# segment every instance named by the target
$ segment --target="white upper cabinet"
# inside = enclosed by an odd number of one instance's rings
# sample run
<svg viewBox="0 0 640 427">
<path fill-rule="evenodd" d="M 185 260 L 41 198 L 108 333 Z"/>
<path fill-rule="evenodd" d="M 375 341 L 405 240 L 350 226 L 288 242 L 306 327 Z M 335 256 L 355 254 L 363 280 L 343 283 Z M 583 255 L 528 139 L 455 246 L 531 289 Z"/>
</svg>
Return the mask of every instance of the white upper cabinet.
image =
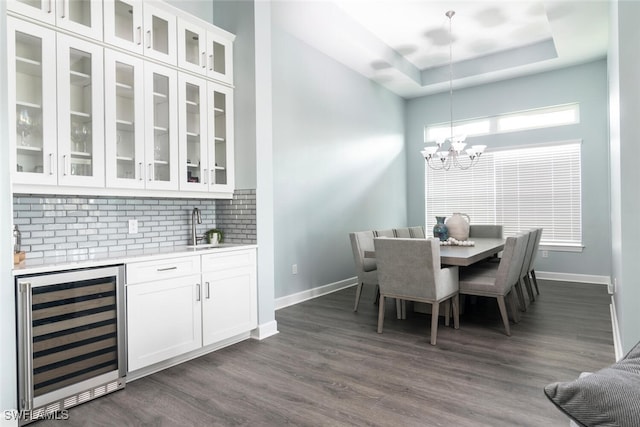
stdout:
<svg viewBox="0 0 640 427">
<path fill-rule="evenodd" d="M 58 184 L 88 187 L 104 187 L 105 180 L 104 171 L 104 125 L 103 50 L 101 46 L 58 33 L 57 38 L 57 81 L 58 163 Z"/>
<path fill-rule="evenodd" d="M 141 0 L 103 0 L 104 20 L 104 41 L 109 44 L 143 55 L 143 5 Z"/>
<path fill-rule="evenodd" d="M 105 42 L 128 50 L 175 66 L 177 61 L 176 44 L 176 17 L 173 11 L 158 2 L 153 3 L 136 0 L 104 0 L 104 38 Z"/>
<path fill-rule="evenodd" d="M 207 99 L 209 104 L 208 113 L 208 138 L 209 142 L 208 161 L 210 178 L 208 180 L 210 192 L 232 193 L 234 189 L 234 150 L 233 89 L 213 82 L 207 82 Z"/>
<path fill-rule="evenodd" d="M 201 78 L 195 77 L 185 73 L 180 73 L 178 77 L 179 115 L 179 145 L 180 151 L 179 156 L 180 160 L 180 189 L 194 191 L 208 191 L 209 167 L 208 163 L 207 112 L 208 105 L 207 100 L 207 81 Z"/>
<path fill-rule="evenodd" d="M 98 40 L 102 40 L 102 5 L 100 1 L 84 0 L 7 0 L 7 9 L 15 12 L 74 32 Z"/>
<path fill-rule="evenodd" d="M 201 25 L 193 21 L 180 17 L 178 21 L 178 66 L 185 69 L 229 84 L 233 84 L 233 69 L 232 46 L 234 36 L 226 31 L 209 26 Z"/>
<path fill-rule="evenodd" d="M 12 158 L 13 183 L 57 185 L 56 85 L 51 83 L 51 78 L 55 78 L 55 32 L 45 28 L 10 17 L 7 17 L 8 34 L 7 41 L 8 65 L 8 95 L 9 113 L 8 122 L 10 126 L 14 126 L 14 131 L 9 133 Z"/>
<path fill-rule="evenodd" d="M 146 2 L 143 8 L 143 30 L 144 28 L 143 41 L 144 55 L 173 65 L 177 64 L 176 33 L 176 18 L 173 12 L 153 4 Z"/>
<path fill-rule="evenodd" d="M 105 142 L 106 164 L 106 186 L 113 188 L 145 188 L 145 161 L 144 157 L 145 147 L 144 122 L 144 60 L 105 48 L 105 93 L 110 95 L 105 97 Z"/>
<path fill-rule="evenodd" d="M 145 153 L 146 169 L 145 188 L 151 189 L 172 190 L 178 190 L 178 131 L 177 108 L 177 71 L 149 62 L 144 64 L 145 104 Z"/>
</svg>

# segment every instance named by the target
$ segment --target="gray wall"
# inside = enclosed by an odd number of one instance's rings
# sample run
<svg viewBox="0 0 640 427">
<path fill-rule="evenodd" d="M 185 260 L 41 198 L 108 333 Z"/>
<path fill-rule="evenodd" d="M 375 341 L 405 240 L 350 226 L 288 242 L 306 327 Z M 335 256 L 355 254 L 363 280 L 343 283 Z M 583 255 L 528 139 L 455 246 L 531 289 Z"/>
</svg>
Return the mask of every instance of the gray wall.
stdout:
<svg viewBox="0 0 640 427">
<path fill-rule="evenodd" d="M 640 113 L 640 91 L 637 84 L 640 73 L 640 58 L 638 54 L 637 41 L 640 37 L 640 28 L 636 20 L 640 13 L 640 3 L 627 1 L 611 2 L 611 33 L 609 63 L 610 144 L 611 148 L 611 157 L 612 253 L 613 275 L 617 283 L 615 297 L 615 302 L 623 349 L 626 352 L 640 340 L 640 311 L 637 306 L 640 299 L 640 265 L 638 261 L 640 257 L 640 223 L 637 218 L 640 211 L 640 193 L 637 186 L 640 181 L 640 169 L 637 164 L 640 157 L 640 129 L 637 124 Z"/>
<path fill-rule="evenodd" d="M 273 84 L 273 144 L 275 227 L 275 268 L 276 298 L 342 280 L 355 275 L 348 233 L 354 231 L 406 225 L 406 176 L 404 138 L 404 100 L 291 36 L 277 24 L 282 14 L 286 13 L 289 2 L 276 2 L 272 4 L 273 24 L 272 42 Z M 298 274 L 292 275 L 292 264 L 297 264 Z"/>
<path fill-rule="evenodd" d="M 465 89 L 454 90 L 454 119 L 474 118 L 559 104 L 579 102 L 580 106 L 581 120 L 579 124 L 559 127 L 470 138 L 469 143 L 486 144 L 488 151 L 495 147 L 577 139 L 582 139 L 582 211 L 584 252 L 580 253 L 560 252 L 549 252 L 549 259 L 537 258 L 536 269 L 542 271 L 603 276 L 611 276 L 611 258 L 609 198 L 607 99 L 607 72 L 605 59 L 574 67 Z M 408 219 L 411 224 L 424 224 L 424 159 L 419 152 L 424 145 L 423 132 L 425 124 L 449 121 L 449 103 L 448 92 L 410 100 L 407 105 L 408 203 Z"/>
</svg>

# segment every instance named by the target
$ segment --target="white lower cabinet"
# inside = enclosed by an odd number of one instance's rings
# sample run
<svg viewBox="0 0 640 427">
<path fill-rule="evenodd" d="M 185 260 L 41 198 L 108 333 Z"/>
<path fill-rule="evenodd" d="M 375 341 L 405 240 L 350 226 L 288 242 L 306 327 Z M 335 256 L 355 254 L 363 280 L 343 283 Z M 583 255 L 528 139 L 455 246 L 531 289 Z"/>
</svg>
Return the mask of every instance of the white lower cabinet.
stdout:
<svg viewBox="0 0 640 427">
<path fill-rule="evenodd" d="M 251 250 L 204 255 L 202 260 L 203 272 L 202 276 L 204 289 L 202 319 L 203 345 L 211 344 L 254 329 L 257 325 L 256 268 L 255 250 Z"/>
<path fill-rule="evenodd" d="M 133 262 L 126 265 L 127 333 L 128 371 L 134 371 L 249 332 L 257 326 L 257 303 L 256 252 L 255 247 L 224 252 L 182 257 L 164 260 Z"/>
</svg>

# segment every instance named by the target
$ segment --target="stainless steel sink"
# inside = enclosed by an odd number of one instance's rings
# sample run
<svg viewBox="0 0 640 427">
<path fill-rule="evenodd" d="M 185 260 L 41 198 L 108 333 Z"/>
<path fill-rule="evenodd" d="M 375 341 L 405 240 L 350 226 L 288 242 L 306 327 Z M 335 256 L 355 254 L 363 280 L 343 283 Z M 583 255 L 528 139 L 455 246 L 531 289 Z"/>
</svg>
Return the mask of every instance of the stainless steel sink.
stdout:
<svg viewBox="0 0 640 427">
<path fill-rule="evenodd" d="M 188 245 L 185 247 L 198 250 L 203 249 L 208 249 L 217 247 L 221 247 L 222 245 L 218 243 L 214 244 L 206 244 L 192 245 Z"/>
</svg>

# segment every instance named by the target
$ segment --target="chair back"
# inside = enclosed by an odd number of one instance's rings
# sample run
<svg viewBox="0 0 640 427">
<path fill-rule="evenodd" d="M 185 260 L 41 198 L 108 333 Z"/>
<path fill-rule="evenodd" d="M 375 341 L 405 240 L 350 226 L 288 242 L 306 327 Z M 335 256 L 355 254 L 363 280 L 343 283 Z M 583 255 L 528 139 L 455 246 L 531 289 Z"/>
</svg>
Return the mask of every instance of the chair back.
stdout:
<svg viewBox="0 0 640 427">
<path fill-rule="evenodd" d="M 520 278 L 524 277 L 528 274 L 532 259 L 535 246 L 536 237 L 537 233 L 537 229 L 532 229 L 526 232 L 527 243 L 523 260 L 520 273 Z"/>
<path fill-rule="evenodd" d="M 420 238 L 424 239 L 426 237 L 424 227 L 420 226 L 412 226 L 414 227 L 409 227 L 410 235 L 411 238 Z"/>
<path fill-rule="evenodd" d="M 534 268 L 534 263 L 538 252 L 542 234 L 543 232 L 543 228 L 538 228 L 534 230 L 536 231 L 534 247 L 532 251 L 532 255 L 530 261 L 529 259 L 528 268 L 528 272 L 533 270 Z"/>
<path fill-rule="evenodd" d="M 427 299 L 435 299 L 438 295 L 436 288 L 441 268 L 440 263 L 440 247 L 438 239 L 428 239 L 398 238 L 394 239 L 376 238 L 374 242 L 378 269 L 378 278 L 381 294 L 392 295 L 402 299 L 420 298 Z"/>
<path fill-rule="evenodd" d="M 469 232 L 469 238 L 503 238 L 503 225 L 475 224 L 471 224 Z"/>
<path fill-rule="evenodd" d="M 376 262 L 374 258 L 364 258 L 364 251 L 375 251 L 374 242 L 374 235 L 373 231 L 361 231 L 359 232 L 353 232 L 349 233 L 354 260 L 356 268 L 356 272 L 361 282 L 363 273 L 376 270 Z"/>
<path fill-rule="evenodd" d="M 512 286 L 518 282 L 520 273 L 526 250 L 527 240 L 527 234 L 523 233 L 506 239 L 504 250 L 498 269 L 495 280 L 495 289 L 504 294 L 508 293 Z"/>
<path fill-rule="evenodd" d="M 374 232 L 376 237 L 388 237 L 392 238 L 396 237 L 394 229 L 389 229 L 385 230 L 377 230 Z"/>
<path fill-rule="evenodd" d="M 410 231 L 408 227 L 402 227 L 404 228 L 399 228 L 395 229 L 395 236 L 399 238 L 411 238 L 411 236 Z"/>
</svg>

